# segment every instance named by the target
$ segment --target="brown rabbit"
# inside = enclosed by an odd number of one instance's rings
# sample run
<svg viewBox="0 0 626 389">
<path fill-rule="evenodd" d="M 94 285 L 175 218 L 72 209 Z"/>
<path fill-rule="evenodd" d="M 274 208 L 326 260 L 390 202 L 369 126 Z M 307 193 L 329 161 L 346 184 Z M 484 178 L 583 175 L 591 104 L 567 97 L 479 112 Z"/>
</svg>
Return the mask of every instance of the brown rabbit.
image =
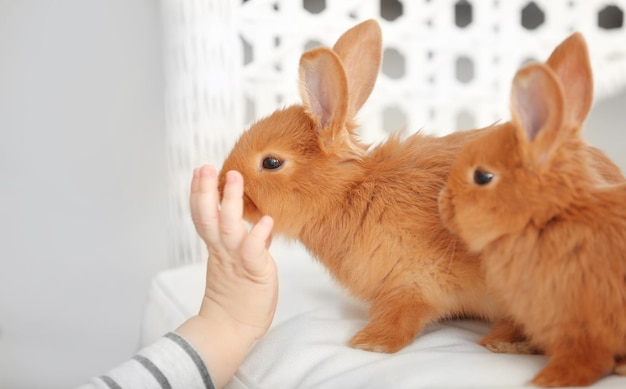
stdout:
<svg viewBox="0 0 626 389">
<path fill-rule="evenodd" d="M 549 356 L 549 363 L 532 381 L 541 386 L 575 386 L 590 385 L 614 368 L 616 359 L 626 355 L 626 184 L 607 184 L 599 180 L 593 156 L 580 136 L 578 108 L 591 105 L 588 91 L 564 88 L 553 70 L 545 64 L 532 64 L 519 71 L 514 80 L 511 95 L 512 120 L 491 129 L 465 146 L 452 167 L 447 185 L 440 195 L 440 211 L 444 223 L 467 243 L 472 252 L 481 252 L 487 285 L 501 301 L 502 307 L 532 343 Z M 567 93 L 577 94 L 581 104 L 573 104 Z"/>
<path fill-rule="evenodd" d="M 565 102 L 568 107 L 569 117 L 574 127 L 580 130 L 591 108 L 593 97 L 593 76 L 587 46 L 581 33 L 573 33 L 555 48 L 546 63 L 555 73 L 561 85 Z M 541 351 L 530 345 L 521 344 L 525 337 L 512 321 L 504 320 L 495 324 L 491 332 L 480 343 L 495 352 L 534 353 Z M 602 151 L 590 145 L 585 145 L 584 152 L 588 154 L 591 169 L 589 173 L 593 174 L 598 183 L 618 183 L 626 181 L 618 166 L 608 159 Z M 626 367 L 618 373 L 626 376 Z"/>
<path fill-rule="evenodd" d="M 317 48 L 303 54 L 300 63 L 300 92 L 303 103 L 280 110 L 254 124 L 241 136 L 222 168 L 222 183 L 225 171 L 239 170 L 245 178 L 244 217 L 253 223 L 266 213 L 275 219 L 275 232 L 299 241 L 356 297 L 371 302 L 370 322 L 349 341 L 352 346 L 368 350 L 394 352 L 409 344 L 425 325 L 447 317 L 470 316 L 493 320 L 501 317 L 485 287 L 478 256 L 468 254 L 464 244 L 444 228 L 438 214 L 437 198 L 446 181 L 450 167 L 462 145 L 486 130 L 459 132 L 440 138 L 417 133 L 403 140 L 397 134 L 376 148 L 363 143 L 357 137 L 355 117 L 371 93 L 380 67 L 382 45 L 380 28 L 373 19 L 353 27 L 342 35 L 333 48 Z"/>
<path fill-rule="evenodd" d="M 416 133 L 403 141 L 397 134 L 381 145 L 371 148 L 360 141 L 356 134 L 355 116 L 372 91 L 380 66 L 382 46 L 380 28 L 373 19 L 354 27 L 343 34 L 333 48 L 317 48 L 303 54 L 300 63 L 300 92 L 303 103 L 280 110 L 256 123 L 243 134 L 222 167 L 222 177 L 227 170 L 239 170 L 245 178 L 244 217 L 253 223 L 266 213 L 275 219 L 275 232 L 300 241 L 321 261 L 334 277 L 356 297 L 371 302 L 370 322 L 349 341 L 352 346 L 368 350 L 394 352 L 409 344 L 425 325 L 444 318 L 468 315 L 492 319 L 498 316 L 484 285 L 477 256 L 467 254 L 465 246 L 444 228 L 438 215 L 437 196 L 445 182 L 450 165 L 462 144 L 477 135 L 479 131 L 457 133 L 441 138 Z"/>
</svg>

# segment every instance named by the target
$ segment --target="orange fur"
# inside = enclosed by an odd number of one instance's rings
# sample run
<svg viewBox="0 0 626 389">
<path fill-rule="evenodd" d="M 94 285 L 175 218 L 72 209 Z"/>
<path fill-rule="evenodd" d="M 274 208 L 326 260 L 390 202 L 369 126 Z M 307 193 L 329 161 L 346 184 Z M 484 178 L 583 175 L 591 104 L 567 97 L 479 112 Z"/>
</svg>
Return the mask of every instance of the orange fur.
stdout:
<svg viewBox="0 0 626 389">
<path fill-rule="evenodd" d="M 245 178 L 244 217 L 254 223 L 265 213 L 274 217 L 276 233 L 301 241 L 343 286 L 358 298 L 371 302 L 370 321 L 350 342 L 353 347 L 393 353 L 406 345 L 428 324 L 447 317 L 473 316 L 494 320 L 501 316 L 485 285 L 477 255 L 468 254 L 466 246 L 441 225 L 437 208 L 437 197 L 446 180 L 452 162 L 462 146 L 485 130 L 455 133 L 442 138 L 416 134 L 403 141 L 398 134 L 376 147 L 364 144 L 355 133 L 356 125 L 355 116 L 370 94 L 380 66 L 382 41 L 377 23 L 371 19 L 347 31 L 332 49 L 320 48 L 304 53 L 300 62 L 300 93 L 304 104 L 282 109 L 259 121 L 241 136 L 222 168 L 222 184 L 226 170 L 239 170 Z M 277 170 L 263 167 L 265 157 L 274 157 L 282 164 Z M 527 352 L 528 347 L 522 347 L 519 352 Z"/>
<path fill-rule="evenodd" d="M 264 213 L 275 219 L 275 232 L 302 242 L 342 285 L 358 298 L 371 302 L 370 322 L 349 341 L 352 346 L 368 350 L 395 352 L 410 343 L 425 326 L 443 318 L 469 316 L 491 319 L 498 317 L 495 307 L 486 291 L 477 256 L 468 254 L 465 246 L 444 228 L 438 216 L 437 197 L 446 180 L 450 166 L 462 144 L 478 135 L 480 130 L 457 133 L 441 138 L 419 134 L 403 139 L 397 134 L 376 148 L 362 143 L 355 133 L 355 116 L 370 94 L 379 69 L 382 45 L 379 26 L 372 19 L 347 31 L 332 49 L 318 48 L 303 54 L 300 63 L 300 88 L 303 104 L 282 109 L 259 121 L 243 134 L 223 165 L 222 175 L 229 170 L 239 170 L 245 178 L 244 218 L 255 223 Z M 278 169 L 263 168 L 263 160 L 270 155 L 283 163 Z"/>
<path fill-rule="evenodd" d="M 451 169 L 447 185 L 440 195 L 440 213 L 445 225 L 460 236 L 474 252 L 480 252 L 487 285 L 500 300 L 501 306 L 532 343 L 549 356 L 549 363 L 532 381 L 539 386 L 575 386 L 590 385 L 616 367 L 618 373 L 625 364 L 620 358 L 626 355 L 626 186 L 620 171 L 598 150 L 590 147 L 580 138 L 580 128 L 590 106 L 590 88 L 564 86 L 563 74 L 550 59 L 547 64 L 532 64 L 520 70 L 514 79 L 511 97 L 512 120 L 489 130 L 463 148 Z M 494 174 L 490 182 L 480 185 L 474 179 L 476 171 Z M 507 329 L 495 328 L 489 337 L 507 336 Z M 577 77 L 576 65 L 569 62 L 568 79 Z M 552 55 L 565 55 L 557 50 Z"/>
</svg>

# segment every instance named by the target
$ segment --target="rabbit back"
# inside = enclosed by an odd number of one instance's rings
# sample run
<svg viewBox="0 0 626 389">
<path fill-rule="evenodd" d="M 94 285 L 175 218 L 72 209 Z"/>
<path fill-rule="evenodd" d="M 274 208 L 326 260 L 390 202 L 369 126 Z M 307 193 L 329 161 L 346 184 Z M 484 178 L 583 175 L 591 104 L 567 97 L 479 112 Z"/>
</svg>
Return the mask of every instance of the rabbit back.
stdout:
<svg viewBox="0 0 626 389">
<path fill-rule="evenodd" d="M 481 272 L 478 255 L 468 253 L 465 244 L 444 228 L 438 214 L 437 201 L 439 192 L 445 183 L 452 161 L 463 144 L 479 135 L 483 129 L 452 134 L 446 137 L 435 137 L 417 133 L 402 141 L 399 135 L 391 137 L 387 142 L 372 149 L 361 162 L 361 174 L 347 186 L 343 199 L 339 199 L 334 210 L 329 209 L 329 215 L 317 214 L 316 221 L 307 223 L 299 238 L 331 271 L 334 276 L 358 297 L 369 300 L 396 289 L 417 285 L 426 292 L 431 304 L 445 316 L 460 316 L 465 315 L 484 318 L 497 316 L 494 304 L 490 304 Z"/>
</svg>

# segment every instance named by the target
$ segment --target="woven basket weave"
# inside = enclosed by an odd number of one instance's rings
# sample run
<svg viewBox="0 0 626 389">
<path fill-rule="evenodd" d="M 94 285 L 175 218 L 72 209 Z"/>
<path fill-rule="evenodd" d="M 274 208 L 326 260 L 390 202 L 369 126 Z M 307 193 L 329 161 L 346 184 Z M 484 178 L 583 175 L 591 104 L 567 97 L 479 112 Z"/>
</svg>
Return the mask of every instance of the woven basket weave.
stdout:
<svg viewBox="0 0 626 389">
<path fill-rule="evenodd" d="M 529 60 L 545 60 L 555 46 L 573 31 L 581 31 L 588 41 L 594 74 L 596 99 L 607 98 L 626 86 L 626 28 L 623 23 L 626 0 L 459 0 L 247 0 L 162 0 L 165 37 L 167 120 L 170 168 L 173 233 L 172 266 L 199 260 L 206 255 L 191 225 L 188 206 L 189 184 L 193 168 L 205 163 L 220 166 L 239 134 L 254 120 L 268 115 L 277 108 L 297 102 L 297 69 L 299 57 L 304 50 L 320 45 L 331 46 L 340 34 L 363 19 L 374 18 L 380 22 L 383 33 L 384 60 L 376 87 L 359 115 L 362 138 L 372 142 L 384 139 L 390 131 L 403 128 L 442 134 L 455 130 L 483 126 L 508 117 L 507 107 L 510 83 L 516 70 Z"/>
</svg>

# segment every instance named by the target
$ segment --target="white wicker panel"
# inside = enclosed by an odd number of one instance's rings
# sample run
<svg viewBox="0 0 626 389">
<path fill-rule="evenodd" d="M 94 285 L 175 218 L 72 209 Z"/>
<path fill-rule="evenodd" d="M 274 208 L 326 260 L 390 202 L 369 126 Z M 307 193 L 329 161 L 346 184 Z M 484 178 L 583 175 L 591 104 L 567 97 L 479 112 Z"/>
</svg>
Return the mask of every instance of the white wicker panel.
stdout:
<svg viewBox="0 0 626 389">
<path fill-rule="evenodd" d="M 238 38 L 240 5 L 234 1 L 212 0 L 162 0 L 162 9 L 164 24 L 164 45 L 166 80 L 166 124 L 168 132 L 171 217 L 172 221 L 172 265 L 192 262 L 204 257 L 205 249 L 197 237 L 189 213 L 189 188 L 193 168 L 208 163 L 219 166 L 244 125 L 241 100 L 242 64 L 242 52 Z"/>
<path fill-rule="evenodd" d="M 573 31 L 581 31 L 588 41 L 595 78 L 596 98 L 606 98 L 626 85 L 626 28 L 623 20 L 626 0 L 247 0 L 163 0 L 166 45 L 165 50 L 167 77 L 167 110 L 171 164 L 174 264 L 195 261 L 204 255 L 189 219 L 188 188 L 192 168 L 204 163 L 220 165 L 239 133 L 254 120 L 270 114 L 277 108 L 298 102 L 297 67 L 301 52 L 320 44 L 331 46 L 342 32 L 364 19 L 377 18 L 383 30 L 384 56 L 382 70 L 373 93 L 359 115 L 362 138 L 373 142 L 383 139 L 391 131 L 403 128 L 443 134 L 458 129 L 483 126 L 508 118 L 508 96 L 511 79 L 518 67 L 530 59 L 545 60 L 555 46 Z M 600 28 L 599 19 L 612 28 Z"/>
</svg>

